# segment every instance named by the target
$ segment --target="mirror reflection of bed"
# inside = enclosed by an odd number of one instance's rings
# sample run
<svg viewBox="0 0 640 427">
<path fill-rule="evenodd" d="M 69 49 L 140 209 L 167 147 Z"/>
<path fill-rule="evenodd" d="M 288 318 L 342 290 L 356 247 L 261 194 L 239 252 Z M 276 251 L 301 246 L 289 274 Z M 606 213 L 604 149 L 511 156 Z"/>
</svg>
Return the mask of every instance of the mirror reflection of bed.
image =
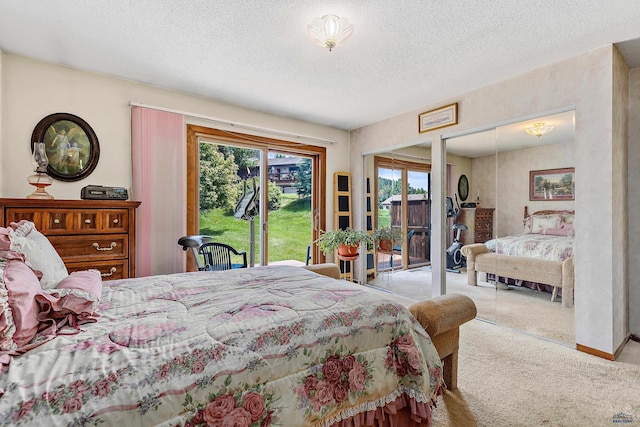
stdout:
<svg viewBox="0 0 640 427">
<path fill-rule="evenodd" d="M 527 206 L 530 213 L 546 210 L 570 211 L 574 209 L 574 200 L 529 200 L 529 172 L 534 171 L 574 167 L 574 111 L 567 111 L 542 117 L 533 117 L 446 140 L 448 196 L 456 194 L 460 175 L 466 175 L 470 187 L 466 203 L 479 201 L 479 207 L 493 209 L 491 237 L 501 237 L 523 234 L 523 208 Z M 483 273 L 479 273 L 477 286 L 468 286 L 467 268 L 461 268 L 460 273 L 446 272 L 446 293 L 461 293 L 473 298 L 478 310 L 478 318 L 570 346 L 575 346 L 574 309 L 567 304 L 563 307 L 560 289 L 554 301 L 550 301 L 554 287 L 511 280 L 508 285 L 495 283 Z M 399 268 L 375 278 L 369 278 L 368 283 L 410 298 L 427 297 L 431 292 L 431 271 L 429 265 L 416 268 Z M 526 133 L 525 128 L 539 122 L 544 122 L 555 127 L 552 131 L 539 137 Z M 476 243 L 475 223 L 472 228 L 463 232 L 462 241 L 466 244 Z M 431 157 L 430 147 L 416 146 L 412 154 L 420 153 L 425 158 Z M 464 209 L 466 215 L 473 213 L 473 209 Z M 365 171 L 370 160 L 365 156 Z M 449 229 L 447 247 L 452 237 Z"/>
</svg>

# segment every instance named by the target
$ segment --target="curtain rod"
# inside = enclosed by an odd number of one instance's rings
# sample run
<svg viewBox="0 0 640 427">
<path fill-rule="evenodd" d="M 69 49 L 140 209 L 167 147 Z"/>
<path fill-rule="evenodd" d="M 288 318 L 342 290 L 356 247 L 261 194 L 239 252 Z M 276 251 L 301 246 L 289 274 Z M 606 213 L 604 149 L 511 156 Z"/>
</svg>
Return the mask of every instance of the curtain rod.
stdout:
<svg viewBox="0 0 640 427">
<path fill-rule="evenodd" d="M 322 138 L 313 136 L 305 135 L 269 128 L 242 123 L 214 117 L 183 111 L 162 107 L 153 106 L 141 103 L 129 102 L 130 106 L 140 107 L 178 114 L 195 118 L 211 121 L 246 130 L 250 130 L 269 133 L 277 135 L 295 138 L 302 138 L 318 142 L 320 143 L 333 145 L 337 143 L 337 141 Z"/>
</svg>

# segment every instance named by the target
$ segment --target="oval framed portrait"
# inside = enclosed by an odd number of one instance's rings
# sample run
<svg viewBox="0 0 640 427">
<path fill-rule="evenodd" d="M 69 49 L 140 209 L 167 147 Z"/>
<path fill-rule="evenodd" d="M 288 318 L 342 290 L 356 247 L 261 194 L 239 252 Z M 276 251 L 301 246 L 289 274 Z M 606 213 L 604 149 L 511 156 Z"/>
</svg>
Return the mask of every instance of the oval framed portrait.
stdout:
<svg viewBox="0 0 640 427">
<path fill-rule="evenodd" d="M 465 201 L 468 197 L 469 193 L 469 183 L 467 178 L 464 174 L 460 176 L 458 183 L 458 193 L 461 201 Z"/>
<path fill-rule="evenodd" d="M 63 181 L 78 181 L 91 174 L 97 165 L 99 159 L 100 151 L 98 139 L 95 133 L 88 123 L 81 118 L 69 113 L 55 113 L 43 118 L 36 126 L 33 132 L 31 142 L 31 151 L 33 152 L 35 142 L 44 142 L 48 159 L 47 174 L 56 179 Z"/>
</svg>

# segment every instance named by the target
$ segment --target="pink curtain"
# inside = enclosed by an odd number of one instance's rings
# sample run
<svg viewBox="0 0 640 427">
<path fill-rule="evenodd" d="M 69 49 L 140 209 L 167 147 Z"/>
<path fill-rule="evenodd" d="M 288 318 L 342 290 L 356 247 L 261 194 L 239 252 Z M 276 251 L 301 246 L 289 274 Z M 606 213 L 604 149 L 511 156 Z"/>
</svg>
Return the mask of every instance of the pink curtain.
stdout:
<svg viewBox="0 0 640 427">
<path fill-rule="evenodd" d="M 177 241 L 186 231 L 186 133 L 182 115 L 141 107 L 132 107 L 132 199 L 142 201 L 136 216 L 136 277 L 181 272 L 186 271 L 185 260 L 182 249 L 178 246 Z"/>
</svg>

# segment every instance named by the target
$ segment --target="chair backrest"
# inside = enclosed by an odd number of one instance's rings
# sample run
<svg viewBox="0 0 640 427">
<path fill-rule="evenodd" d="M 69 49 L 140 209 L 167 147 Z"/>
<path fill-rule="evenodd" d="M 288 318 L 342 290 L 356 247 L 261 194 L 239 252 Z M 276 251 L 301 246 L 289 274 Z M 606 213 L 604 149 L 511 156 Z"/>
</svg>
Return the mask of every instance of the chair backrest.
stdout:
<svg viewBox="0 0 640 427">
<path fill-rule="evenodd" d="M 200 246 L 198 252 L 204 257 L 204 266 L 201 270 L 208 270 L 212 271 L 227 270 L 231 269 L 235 267 L 240 268 L 247 268 L 246 252 L 239 252 L 230 246 L 222 243 L 208 242 Z M 243 263 L 236 265 L 232 262 L 232 255 L 243 256 Z"/>
<path fill-rule="evenodd" d="M 197 266 L 198 270 L 205 270 L 204 266 L 201 261 L 198 250 L 204 244 L 212 241 L 214 237 L 203 235 L 189 235 L 181 237 L 178 241 L 178 244 L 181 245 L 184 251 L 191 249 Z"/>
</svg>

